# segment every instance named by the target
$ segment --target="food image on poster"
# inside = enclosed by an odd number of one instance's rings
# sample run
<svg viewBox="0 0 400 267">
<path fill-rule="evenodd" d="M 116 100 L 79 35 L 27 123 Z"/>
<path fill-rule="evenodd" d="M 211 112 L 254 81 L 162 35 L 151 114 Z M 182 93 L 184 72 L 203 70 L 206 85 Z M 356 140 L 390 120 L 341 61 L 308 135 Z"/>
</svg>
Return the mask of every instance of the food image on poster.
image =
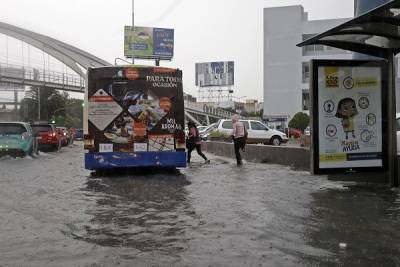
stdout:
<svg viewBox="0 0 400 267">
<path fill-rule="evenodd" d="M 149 143 L 149 151 L 167 151 L 174 150 L 175 148 L 174 136 L 172 135 L 152 135 L 148 137 Z"/>
<path fill-rule="evenodd" d="M 318 66 L 318 131 L 319 141 L 318 145 L 319 155 L 319 169 L 348 168 L 377 167 L 383 167 L 382 154 L 382 86 L 381 68 L 378 66 Z"/>
</svg>

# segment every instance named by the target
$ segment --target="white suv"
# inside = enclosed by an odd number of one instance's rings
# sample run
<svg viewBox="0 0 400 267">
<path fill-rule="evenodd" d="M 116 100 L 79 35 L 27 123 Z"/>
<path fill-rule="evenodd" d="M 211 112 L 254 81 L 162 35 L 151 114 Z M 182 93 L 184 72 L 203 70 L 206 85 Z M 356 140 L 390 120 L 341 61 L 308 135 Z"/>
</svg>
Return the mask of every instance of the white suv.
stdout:
<svg viewBox="0 0 400 267">
<path fill-rule="evenodd" d="M 266 144 L 279 145 L 282 143 L 286 143 L 288 140 L 287 136 L 282 132 L 268 128 L 266 125 L 259 121 L 253 120 L 240 120 L 244 125 L 248 132 L 248 136 L 247 143 L 261 143 Z M 222 132 L 228 135 L 230 135 L 232 131 L 232 120 L 222 119 L 217 122 L 217 126 L 215 130 Z"/>
</svg>

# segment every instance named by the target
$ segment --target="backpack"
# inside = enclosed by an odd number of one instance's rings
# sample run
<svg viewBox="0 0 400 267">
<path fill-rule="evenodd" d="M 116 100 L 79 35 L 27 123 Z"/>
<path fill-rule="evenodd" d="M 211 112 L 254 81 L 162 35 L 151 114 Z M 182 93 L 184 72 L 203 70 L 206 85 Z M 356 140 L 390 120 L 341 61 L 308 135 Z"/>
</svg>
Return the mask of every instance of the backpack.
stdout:
<svg viewBox="0 0 400 267">
<path fill-rule="evenodd" d="M 243 124 L 244 128 L 244 139 L 247 140 L 248 136 L 248 132 L 245 126 Z"/>
<path fill-rule="evenodd" d="M 186 147 L 187 149 L 191 149 L 195 147 L 197 142 L 201 139 L 199 137 L 199 133 L 196 126 L 195 129 L 196 136 L 188 137 L 186 140 Z M 190 127 L 189 130 L 190 132 Z"/>
</svg>

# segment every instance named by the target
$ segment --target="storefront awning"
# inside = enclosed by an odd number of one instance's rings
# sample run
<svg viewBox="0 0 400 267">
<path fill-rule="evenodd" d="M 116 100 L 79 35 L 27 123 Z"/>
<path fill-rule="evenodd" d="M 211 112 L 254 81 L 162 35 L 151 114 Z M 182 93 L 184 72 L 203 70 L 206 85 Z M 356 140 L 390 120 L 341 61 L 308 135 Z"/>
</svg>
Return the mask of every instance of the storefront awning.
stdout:
<svg viewBox="0 0 400 267">
<path fill-rule="evenodd" d="M 383 58 L 387 58 L 392 55 L 397 55 L 400 51 L 400 0 L 394 0 L 378 7 L 377 8 L 349 21 L 296 45 L 300 47 L 308 45 L 320 44 L 374 56 Z"/>
</svg>

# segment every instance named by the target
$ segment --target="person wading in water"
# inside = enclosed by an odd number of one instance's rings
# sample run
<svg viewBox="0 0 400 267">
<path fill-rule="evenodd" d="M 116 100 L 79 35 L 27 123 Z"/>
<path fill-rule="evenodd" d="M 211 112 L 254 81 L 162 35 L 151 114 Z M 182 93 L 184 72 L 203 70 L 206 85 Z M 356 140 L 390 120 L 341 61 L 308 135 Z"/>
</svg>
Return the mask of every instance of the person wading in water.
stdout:
<svg viewBox="0 0 400 267">
<path fill-rule="evenodd" d="M 202 153 L 201 148 L 201 141 L 200 139 L 198 130 L 196 126 L 193 122 L 188 122 L 188 140 L 187 138 L 186 144 L 188 151 L 187 159 L 187 163 L 190 163 L 191 158 L 191 154 L 194 149 L 196 149 L 197 153 L 205 160 L 205 163 L 210 163 L 210 159 L 209 161 L 206 156 Z"/>
<path fill-rule="evenodd" d="M 239 115 L 235 114 L 232 118 L 233 127 L 232 132 L 232 138 L 234 143 L 234 147 L 237 163 L 238 167 L 239 166 L 243 165 L 242 158 L 240 153 L 240 149 L 244 150 L 246 143 L 247 134 L 247 130 L 245 128 L 243 123 L 239 121 Z"/>
</svg>

